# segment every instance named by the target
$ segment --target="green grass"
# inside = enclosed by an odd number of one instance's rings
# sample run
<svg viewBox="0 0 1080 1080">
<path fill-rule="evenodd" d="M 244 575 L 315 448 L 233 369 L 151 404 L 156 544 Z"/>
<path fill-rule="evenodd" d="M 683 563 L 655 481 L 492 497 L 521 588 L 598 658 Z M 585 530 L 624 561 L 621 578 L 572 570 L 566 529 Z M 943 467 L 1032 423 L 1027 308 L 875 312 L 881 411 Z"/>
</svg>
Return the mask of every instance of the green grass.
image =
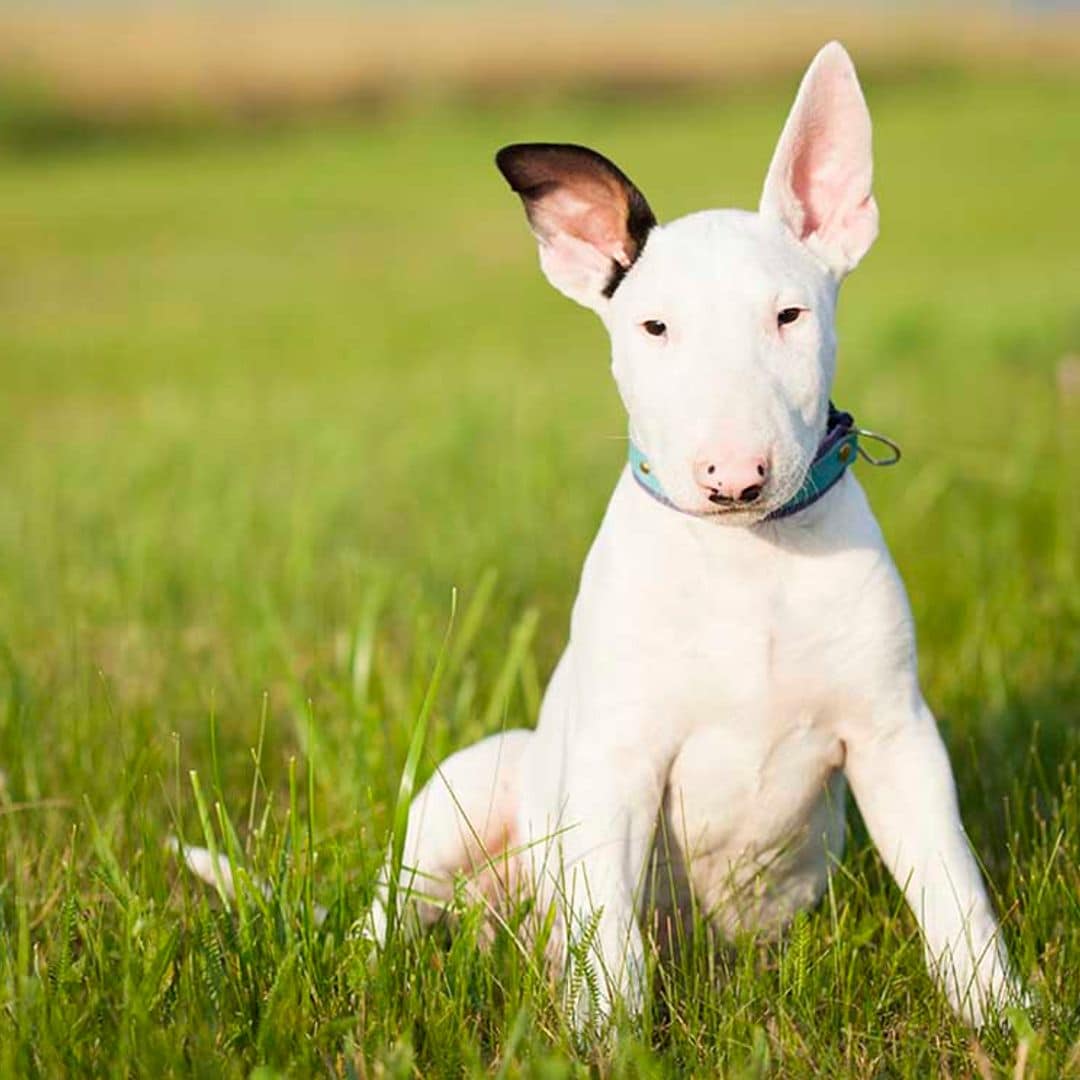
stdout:
<svg viewBox="0 0 1080 1080">
<path fill-rule="evenodd" d="M 0 1075 L 294 1075 L 392 1076 L 475 1073 L 498 1075 L 955 1075 L 1080 1074 L 1080 609 L 1077 474 L 1080 401 L 1055 374 L 1063 356 L 1080 346 L 1080 229 L 1075 212 L 1080 84 L 945 80 L 868 88 L 876 123 L 882 240 L 845 289 L 838 402 L 903 443 L 906 461 L 895 471 L 860 470 L 913 597 L 925 687 L 953 755 L 966 823 L 993 885 L 1014 955 L 1039 1006 L 978 1040 L 952 1019 L 924 972 L 916 927 L 856 822 L 827 901 L 773 946 L 747 940 L 717 955 L 696 941 L 677 968 L 656 971 L 650 1009 L 640 1024 L 623 1023 L 613 1051 L 576 1051 L 548 981 L 503 931 L 483 950 L 474 912 L 458 934 L 396 944 L 376 966 L 352 927 L 362 916 L 456 588 L 459 608 L 419 770 L 499 724 L 529 724 L 562 641 L 581 562 L 621 463 L 623 423 L 598 325 L 543 284 L 519 209 L 490 164 L 494 148 L 511 139 L 556 138 L 596 144 L 622 163 L 666 218 L 706 205 L 753 205 L 791 88 L 723 100 L 416 111 L 370 127 L 335 126 L 202 141 L 105 144 L 80 153 L 7 158 L 0 177 L 0 769 Z M 196 792 L 224 850 L 241 849 L 275 892 L 229 906 L 180 872 L 164 838 L 204 836 Z M 331 909 L 321 929 L 312 920 L 316 901 Z"/>
</svg>

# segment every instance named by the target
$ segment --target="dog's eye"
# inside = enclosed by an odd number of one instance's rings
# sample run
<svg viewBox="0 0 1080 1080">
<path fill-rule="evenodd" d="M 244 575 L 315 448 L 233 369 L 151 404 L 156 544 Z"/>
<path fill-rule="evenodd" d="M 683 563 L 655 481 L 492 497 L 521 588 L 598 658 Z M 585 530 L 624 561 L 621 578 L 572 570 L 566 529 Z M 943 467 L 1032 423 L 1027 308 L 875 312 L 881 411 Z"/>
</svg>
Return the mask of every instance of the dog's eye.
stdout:
<svg viewBox="0 0 1080 1080">
<path fill-rule="evenodd" d="M 792 323 L 798 319 L 803 309 L 796 307 L 790 307 L 782 310 L 778 313 L 777 319 L 778 325 L 782 326 Z"/>
<path fill-rule="evenodd" d="M 665 335 L 667 330 L 666 324 L 659 320 L 647 320 L 642 323 L 643 329 L 652 336 L 660 337 Z"/>
</svg>

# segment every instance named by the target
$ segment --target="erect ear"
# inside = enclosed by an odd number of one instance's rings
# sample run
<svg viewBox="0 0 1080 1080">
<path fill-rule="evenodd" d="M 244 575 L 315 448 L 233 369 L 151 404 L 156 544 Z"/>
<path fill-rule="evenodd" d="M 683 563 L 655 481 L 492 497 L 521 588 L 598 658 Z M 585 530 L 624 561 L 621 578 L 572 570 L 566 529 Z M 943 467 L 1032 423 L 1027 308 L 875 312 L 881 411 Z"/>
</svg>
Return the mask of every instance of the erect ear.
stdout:
<svg viewBox="0 0 1080 1080">
<path fill-rule="evenodd" d="M 822 48 L 807 70 L 779 141 L 764 185 L 760 213 L 780 219 L 790 231 L 822 260 L 839 279 L 854 268 L 873 243 L 878 231 L 878 209 L 871 193 L 872 171 L 871 121 L 852 61 L 842 46 L 835 40 Z"/>
<path fill-rule="evenodd" d="M 656 219 L 642 194 L 622 171 L 597 152 L 578 145 L 538 143 L 509 145 L 498 152 L 495 162 L 512 189 L 521 196 L 530 225 L 539 243 L 541 266 L 549 281 L 563 294 L 599 312 L 643 249 L 649 231 L 656 225 Z"/>
</svg>

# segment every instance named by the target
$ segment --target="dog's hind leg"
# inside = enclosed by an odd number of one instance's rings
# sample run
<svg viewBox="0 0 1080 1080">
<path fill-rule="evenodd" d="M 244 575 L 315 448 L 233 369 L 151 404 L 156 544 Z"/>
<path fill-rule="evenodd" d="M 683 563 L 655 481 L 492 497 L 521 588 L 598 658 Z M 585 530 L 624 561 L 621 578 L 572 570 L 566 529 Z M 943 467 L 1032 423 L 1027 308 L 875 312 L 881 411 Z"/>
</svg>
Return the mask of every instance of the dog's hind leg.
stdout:
<svg viewBox="0 0 1080 1080">
<path fill-rule="evenodd" d="M 484 739 L 446 759 L 413 801 L 410 810 L 395 905 L 399 913 L 409 910 L 405 924 L 428 926 L 440 916 L 453 897 L 456 879 L 467 878 L 474 890 L 493 901 L 507 892 L 515 878 L 520 760 L 531 731 L 516 728 Z M 371 912 L 370 931 L 381 947 L 387 934 L 391 864 L 389 857 L 380 875 Z"/>
</svg>

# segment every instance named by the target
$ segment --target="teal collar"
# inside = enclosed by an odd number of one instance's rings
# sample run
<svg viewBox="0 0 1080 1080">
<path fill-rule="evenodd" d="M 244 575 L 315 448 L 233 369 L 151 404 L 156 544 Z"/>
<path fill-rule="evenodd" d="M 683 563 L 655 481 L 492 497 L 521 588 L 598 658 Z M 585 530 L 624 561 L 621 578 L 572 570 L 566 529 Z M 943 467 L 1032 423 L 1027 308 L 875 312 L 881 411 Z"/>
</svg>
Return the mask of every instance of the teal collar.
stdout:
<svg viewBox="0 0 1080 1080">
<path fill-rule="evenodd" d="M 837 484 L 858 454 L 873 465 L 893 465 L 900 459 L 900 449 L 894 442 L 882 436 L 856 428 L 851 414 L 839 410 L 830 403 L 827 428 L 814 459 L 798 492 L 785 504 L 768 514 L 763 520 L 769 521 L 789 517 L 815 503 Z M 641 449 L 631 440 L 629 444 L 629 462 L 634 478 L 647 493 L 665 506 L 687 514 L 669 499 Z M 882 442 L 891 450 L 893 456 L 882 459 L 871 457 L 859 443 L 860 435 Z"/>
</svg>

